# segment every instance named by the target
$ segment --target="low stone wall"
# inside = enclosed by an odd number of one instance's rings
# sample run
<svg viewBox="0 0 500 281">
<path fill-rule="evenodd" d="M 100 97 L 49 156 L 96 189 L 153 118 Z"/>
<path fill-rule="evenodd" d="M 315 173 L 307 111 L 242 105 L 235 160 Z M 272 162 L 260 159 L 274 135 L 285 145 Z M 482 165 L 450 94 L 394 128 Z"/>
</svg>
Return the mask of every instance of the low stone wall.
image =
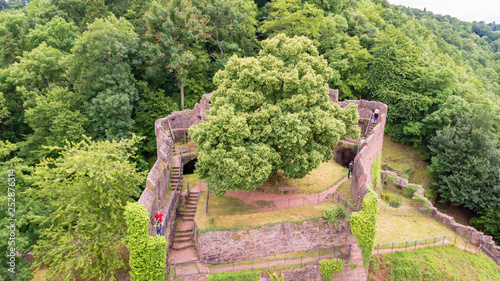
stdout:
<svg viewBox="0 0 500 281">
<path fill-rule="evenodd" d="M 220 231 L 211 231 L 203 233 L 197 233 L 194 238 L 195 246 L 198 252 L 199 258 L 210 263 L 228 263 L 237 261 L 276 255 L 287 253 L 312 250 L 321 247 L 349 244 L 349 237 L 352 236 L 347 222 L 342 223 L 338 230 L 335 226 L 329 226 L 323 218 L 318 220 L 311 220 L 296 224 L 292 223 L 282 223 L 271 225 L 265 225 L 259 228 L 255 229 Z"/>
<path fill-rule="evenodd" d="M 448 215 L 441 212 L 429 201 L 427 204 L 430 209 L 429 216 L 437 221 L 441 222 L 455 232 L 459 234 L 467 239 L 470 239 L 470 243 L 477 245 L 481 244 L 496 256 L 500 259 L 500 247 L 496 245 L 494 241 L 491 236 L 485 235 L 481 232 L 470 226 L 466 226 L 459 223 L 455 222 L 453 217 Z M 391 174 L 395 177 L 396 185 L 400 188 L 404 188 L 408 184 L 408 180 L 397 176 L 395 172 L 389 171 L 381 171 L 381 178 L 383 179 L 387 178 Z"/>
</svg>

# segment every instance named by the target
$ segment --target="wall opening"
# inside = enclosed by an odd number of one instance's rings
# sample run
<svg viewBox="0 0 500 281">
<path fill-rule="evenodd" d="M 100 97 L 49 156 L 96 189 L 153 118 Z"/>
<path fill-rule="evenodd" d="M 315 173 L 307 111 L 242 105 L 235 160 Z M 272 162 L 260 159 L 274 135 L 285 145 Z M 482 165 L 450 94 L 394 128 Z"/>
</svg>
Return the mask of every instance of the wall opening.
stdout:
<svg viewBox="0 0 500 281">
<path fill-rule="evenodd" d="M 193 174 L 195 170 L 195 165 L 197 161 L 197 159 L 194 159 L 184 164 L 183 169 L 183 174 L 187 175 L 188 174 Z"/>
<path fill-rule="evenodd" d="M 335 161 L 340 164 L 344 166 L 348 166 L 349 163 L 354 160 L 355 156 L 357 155 L 357 151 L 352 148 L 346 147 L 344 148 L 338 149 L 335 153 Z"/>
</svg>

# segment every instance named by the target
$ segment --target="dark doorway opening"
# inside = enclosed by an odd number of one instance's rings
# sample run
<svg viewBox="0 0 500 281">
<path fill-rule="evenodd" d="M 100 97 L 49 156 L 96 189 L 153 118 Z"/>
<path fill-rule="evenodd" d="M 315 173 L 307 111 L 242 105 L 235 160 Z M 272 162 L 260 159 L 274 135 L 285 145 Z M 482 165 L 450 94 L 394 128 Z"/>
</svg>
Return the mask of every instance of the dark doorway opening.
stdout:
<svg viewBox="0 0 500 281">
<path fill-rule="evenodd" d="M 357 155 L 357 151 L 352 148 L 342 148 L 338 150 L 337 150 L 335 154 L 335 161 L 340 164 L 344 166 L 348 166 L 349 163 L 354 160 L 355 156 Z"/>
<path fill-rule="evenodd" d="M 183 169 L 183 174 L 187 175 L 188 174 L 193 174 L 195 170 L 195 165 L 197 161 L 197 159 L 194 159 L 184 164 Z"/>
</svg>

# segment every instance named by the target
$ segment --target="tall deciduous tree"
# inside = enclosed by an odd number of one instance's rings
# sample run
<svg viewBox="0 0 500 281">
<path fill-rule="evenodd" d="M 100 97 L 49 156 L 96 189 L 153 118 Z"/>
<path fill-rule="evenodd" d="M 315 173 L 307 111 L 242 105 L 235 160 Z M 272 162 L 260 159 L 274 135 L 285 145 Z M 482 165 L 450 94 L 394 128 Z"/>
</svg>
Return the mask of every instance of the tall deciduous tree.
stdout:
<svg viewBox="0 0 500 281">
<path fill-rule="evenodd" d="M 32 191 L 32 195 L 49 206 L 50 214 L 43 220 L 42 225 L 46 226 L 34 248 L 37 268 L 48 266 L 47 278 L 57 277 L 64 280 L 114 280 L 113 274 L 124 266 L 123 253 L 120 246 L 124 245 L 126 236 L 126 228 L 123 214 L 125 206 L 138 193 L 136 187 L 143 179 L 146 173 L 138 173 L 134 163 L 129 160 L 134 152 L 134 144 L 138 139 L 134 136 L 132 139 L 119 141 L 91 141 L 90 137 L 78 143 L 72 143 L 60 149 L 60 157 L 56 159 L 45 159 L 35 168 L 34 177 L 37 187 Z"/>
<path fill-rule="evenodd" d="M 272 36 L 276 34 L 283 33 L 289 36 L 306 36 L 311 39 L 316 41 L 321 36 L 321 30 L 324 26 L 324 11 L 318 8 L 314 5 L 307 2 L 304 3 L 300 0 L 277 0 L 267 4 L 270 10 L 268 18 L 263 23 L 259 30 L 261 32 L 266 33 Z"/>
<path fill-rule="evenodd" d="M 494 203 L 500 199 L 500 155 L 495 143 L 486 130 L 481 129 L 481 122 L 468 113 L 466 115 L 459 117 L 455 126 L 448 126 L 437 132 L 436 136 L 432 138 L 429 146 L 432 156 L 430 169 L 435 178 L 434 185 L 443 200 L 466 207 L 477 212 L 486 210 Z"/>
<path fill-rule="evenodd" d="M 80 34 L 79 28 L 73 23 L 66 22 L 63 18 L 59 17 L 53 17 L 47 24 L 43 25 L 38 25 L 33 29 L 30 30 L 28 34 L 26 39 L 27 43 L 27 49 L 31 50 L 37 47 L 44 42 L 49 46 L 57 49 L 68 54 L 74 45 L 76 39 Z"/>
<path fill-rule="evenodd" d="M 189 48 L 197 41 L 207 37 L 207 29 L 206 25 L 208 20 L 190 0 L 160 0 L 153 2 L 149 10 L 144 16 L 146 24 L 146 31 L 145 35 L 149 42 L 147 45 L 151 52 L 149 63 L 153 72 L 168 70 L 174 73 L 177 79 L 181 94 L 181 106 L 184 107 L 184 86 L 187 80 L 190 65 L 195 58 Z"/>
<path fill-rule="evenodd" d="M 289 38 L 282 33 L 275 37 L 262 42 L 262 48 L 257 58 L 239 58 L 235 55 L 229 60 L 224 71 L 220 71 L 213 77 L 217 88 L 212 97 L 212 107 L 207 116 L 207 121 L 190 128 L 190 136 L 200 147 L 196 170 L 218 196 L 223 195 L 226 190 L 250 190 L 261 184 L 273 173 L 282 170 L 289 178 L 302 178 L 322 162 L 332 158 L 331 147 L 348 134 L 355 137 L 359 134 L 359 127 L 353 126 L 359 118 L 356 107 L 351 105 L 342 110 L 328 99 L 326 81 L 332 76 L 332 71 L 317 50 L 312 41 L 304 37 Z"/>
<path fill-rule="evenodd" d="M 197 1 L 201 11 L 210 19 L 207 24 L 208 30 L 208 35 L 212 44 L 215 48 L 209 51 L 209 55 L 214 59 L 224 64 L 227 60 L 229 54 L 243 50 L 251 51 L 255 38 L 255 32 L 257 8 L 253 0 L 239 0 L 235 1 L 227 0 L 213 0 L 209 1 Z"/>
<path fill-rule="evenodd" d="M 136 52 L 138 47 L 138 37 L 131 24 L 122 18 L 118 19 L 112 15 L 105 19 L 96 19 L 77 40 L 65 62 L 68 69 L 68 76 L 74 83 L 74 90 L 83 96 L 86 114 L 91 121 L 94 135 L 100 137 L 104 136 L 110 139 L 116 139 L 127 137 L 133 125 L 133 121 L 131 117 L 133 104 L 137 99 L 137 90 L 135 86 L 136 81 L 132 75 L 131 64 L 129 57 L 132 53 Z"/>
</svg>

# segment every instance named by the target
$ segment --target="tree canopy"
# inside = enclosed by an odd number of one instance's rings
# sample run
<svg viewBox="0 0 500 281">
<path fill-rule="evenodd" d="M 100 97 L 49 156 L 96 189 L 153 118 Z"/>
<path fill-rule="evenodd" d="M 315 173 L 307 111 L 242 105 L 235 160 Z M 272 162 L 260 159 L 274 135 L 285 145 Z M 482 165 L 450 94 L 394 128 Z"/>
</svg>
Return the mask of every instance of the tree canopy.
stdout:
<svg viewBox="0 0 500 281">
<path fill-rule="evenodd" d="M 256 58 L 239 58 L 235 55 L 229 60 L 224 70 L 217 73 L 214 78 L 217 89 L 211 98 L 212 107 L 207 116 L 207 121 L 190 128 L 190 136 L 200 147 L 195 171 L 209 183 L 210 188 L 218 195 L 224 194 L 225 190 L 254 189 L 258 184 L 262 184 L 272 173 L 282 170 L 285 176 L 292 178 L 302 178 L 322 162 L 332 158 L 331 147 L 348 134 L 355 138 L 359 133 L 359 127 L 355 126 L 359 117 L 356 106 L 349 106 L 344 109 L 329 101 L 326 81 L 332 76 L 332 70 L 327 66 L 327 62 L 318 52 L 312 41 L 304 37 L 289 38 L 284 33 L 262 42 L 262 49 Z"/>
</svg>

